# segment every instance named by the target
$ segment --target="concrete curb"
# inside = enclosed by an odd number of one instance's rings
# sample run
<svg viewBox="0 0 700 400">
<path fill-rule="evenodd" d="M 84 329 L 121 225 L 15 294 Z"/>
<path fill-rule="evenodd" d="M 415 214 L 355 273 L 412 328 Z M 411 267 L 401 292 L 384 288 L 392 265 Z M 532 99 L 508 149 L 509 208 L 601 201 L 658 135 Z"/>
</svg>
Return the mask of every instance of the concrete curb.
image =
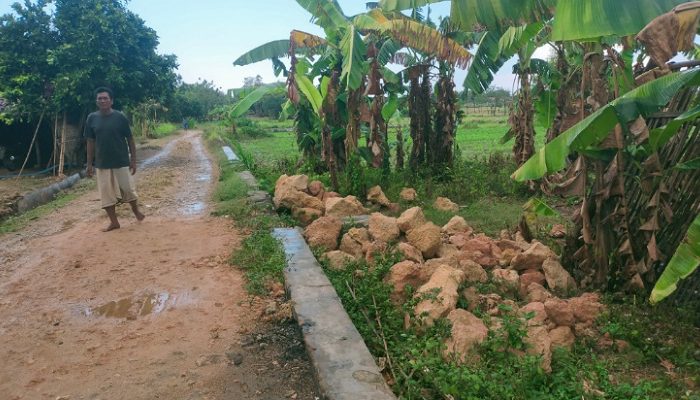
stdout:
<svg viewBox="0 0 700 400">
<path fill-rule="evenodd" d="M 299 228 L 278 228 L 273 230 L 273 234 L 283 245 L 287 259 L 287 266 L 284 271 L 286 287 L 292 302 L 296 319 L 302 330 L 307 351 L 315 371 L 318 384 L 322 395 L 329 400 L 395 400 L 396 398 L 386 383 L 366 345 L 344 309 L 336 292 L 306 243 Z"/>
</svg>

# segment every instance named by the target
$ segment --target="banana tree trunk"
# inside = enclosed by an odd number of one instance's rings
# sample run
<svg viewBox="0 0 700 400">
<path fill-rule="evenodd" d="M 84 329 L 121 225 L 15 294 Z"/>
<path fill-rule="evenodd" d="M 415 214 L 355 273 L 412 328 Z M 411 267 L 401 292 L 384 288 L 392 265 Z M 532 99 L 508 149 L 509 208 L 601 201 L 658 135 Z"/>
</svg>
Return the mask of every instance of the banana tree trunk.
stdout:
<svg viewBox="0 0 700 400">
<path fill-rule="evenodd" d="M 426 144 L 427 140 L 430 135 L 430 92 L 429 69 L 429 65 L 420 65 L 410 68 L 409 73 L 410 85 L 408 102 L 409 106 L 410 126 L 410 134 L 413 141 L 409 163 L 412 170 L 417 170 L 420 165 L 424 164 L 426 157 Z"/>
<path fill-rule="evenodd" d="M 509 123 L 515 135 L 515 143 L 513 149 L 513 155 L 518 166 L 524 164 L 534 153 L 534 108 L 531 90 L 529 68 L 523 66 L 518 74 L 521 85 L 517 102 L 512 111 L 509 119 Z"/>
<path fill-rule="evenodd" d="M 451 66 L 443 65 L 441 68 L 441 75 L 437 85 L 437 102 L 435 108 L 435 126 L 428 152 L 429 162 L 433 167 L 452 166 L 454 153 L 453 152 L 456 133 L 456 103 L 457 99 L 454 91 L 453 70 Z"/>
</svg>

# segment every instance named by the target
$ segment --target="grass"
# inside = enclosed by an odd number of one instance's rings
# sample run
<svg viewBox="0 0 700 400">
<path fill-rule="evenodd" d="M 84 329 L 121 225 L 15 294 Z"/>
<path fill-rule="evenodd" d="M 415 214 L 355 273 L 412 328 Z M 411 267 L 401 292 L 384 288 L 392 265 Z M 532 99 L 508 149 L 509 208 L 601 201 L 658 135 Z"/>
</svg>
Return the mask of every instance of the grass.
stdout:
<svg viewBox="0 0 700 400">
<path fill-rule="evenodd" d="M 45 204 L 18 215 L 11 216 L 0 223 L 0 234 L 15 232 L 26 226 L 32 221 L 56 211 L 60 209 L 89 190 L 94 189 L 95 185 L 94 181 L 90 180 L 82 180 L 71 189 L 59 192 L 54 200 Z"/>
<path fill-rule="evenodd" d="M 213 199 L 216 203 L 214 214 L 229 218 L 247 235 L 240 248 L 231 256 L 230 263 L 245 271 L 247 282 L 247 290 L 252 294 L 260 295 L 266 293 L 271 282 L 282 282 L 285 263 L 284 253 L 279 243 L 271 234 L 271 229 L 275 227 L 286 226 L 287 222 L 281 217 L 265 209 L 250 204 L 247 200 L 248 185 L 236 174 L 243 169 L 241 163 L 231 164 L 226 158 L 221 149 L 221 145 L 233 145 L 226 137 L 225 130 L 214 124 L 205 124 L 203 128 L 211 152 L 216 155 L 216 159 L 220 169 L 219 180 L 213 195 Z"/>
<path fill-rule="evenodd" d="M 181 128 L 173 123 L 165 122 L 163 123 L 158 123 L 153 133 L 153 135 L 157 138 L 168 136 L 177 132 Z"/>
</svg>

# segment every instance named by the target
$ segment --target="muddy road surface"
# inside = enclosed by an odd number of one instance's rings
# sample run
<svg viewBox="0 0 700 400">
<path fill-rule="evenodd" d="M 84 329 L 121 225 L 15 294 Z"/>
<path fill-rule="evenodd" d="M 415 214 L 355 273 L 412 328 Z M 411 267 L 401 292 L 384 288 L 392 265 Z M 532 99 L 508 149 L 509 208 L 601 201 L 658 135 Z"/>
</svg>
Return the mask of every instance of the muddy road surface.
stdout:
<svg viewBox="0 0 700 400">
<path fill-rule="evenodd" d="M 90 190 L 64 208 L 34 221 L 21 231 L 0 236 L 0 400 L 27 399 L 316 399 L 309 365 L 295 324 L 268 318 L 271 300 L 248 296 L 242 272 L 227 261 L 242 239 L 229 220 L 210 216 L 210 194 L 217 175 L 197 131 L 191 131 L 141 154 L 151 156 L 141 163 L 136 178 L 141 207 L 147 218 L 139 224 L 125 204 L 117 208 L 122 229 L 104 233 L 99 230 L 109 223 L 100 206 L 97 190 Z"/>
</svg>

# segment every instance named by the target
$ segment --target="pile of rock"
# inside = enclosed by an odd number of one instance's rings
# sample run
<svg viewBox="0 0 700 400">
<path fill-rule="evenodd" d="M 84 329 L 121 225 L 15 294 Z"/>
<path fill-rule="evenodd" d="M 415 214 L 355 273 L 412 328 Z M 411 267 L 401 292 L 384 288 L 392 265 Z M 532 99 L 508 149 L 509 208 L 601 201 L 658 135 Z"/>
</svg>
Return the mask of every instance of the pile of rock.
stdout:
<svg viewBox="0 0 700 400">
<path fill-rule="evenodd" d="M 542 356 L 543 368 L 549 372 L 552 348 L 559 346 L 570 348 L 577 336 L 594 336 L 593 324 L 603 307 L 596 294 L 588 293 L 565 300 L 556 296 L 566 296 L 578 290 L 576 282 L 560 263 L 557 254 L 539 241 L 526 242 L 519 233 L 512 237 L 505 231 L 496 239 L 475 232 L 461 216 L 455 216 L 441 227 L 427 221 L 420 207 L 408 208 L 397 218 L 375 212 L 370 215 L 368 226 L 351 228 L 343 234 L 343 217 L 363 214 L 369 211 L 353 196 L 339 197 L 337 193 L 327 192 L 319 182 L 311 182 L 304 176 L 283 176 L 277 182 L 274 200 L 276 207 L 290 208 L 295 216 L 312 216 L 304 233 L 309 245 L 325 249 L 324 255 L 333 269 L 344 269 L 350 262 L 362 260 L 372 263 L 377 254 L 385 252 L 393 245 L 404 259 L 392 267 L 385 280 L 394 287 L 393 298 L 398 304 L 406 300 L 406 288 L 410 285 L 420 299 L 414 311 L 421 319 L 412 323 L 430 325 L 438 318 L 448 318 L 452 323 L 452 336 L 446 344 L 446 356 L 465 362 L 475 359 L 475 346 L 487 338 L 489 330 L 498 330 L 501 326 L 503 305 L 520 317 L 527 328 L 528 351 Z M 389 211 L 397 207 L 384 194 L 379 186 L 369 191 L 368 201 Z M 457 212 L 460 206 L 445 198 L 440 198 L 433 206 L 447 212 Z M 404 201 L 415 201 L 415 189 L 403 189 L 401 196 Z M 476 285 L 490 283 L 496 293 L 479 293 Z M 471 313 L 477 309 L 489 316 L 483 320 Z M 466 301 L 467 309 L 456 308 L 460 298 Z M 519 308 L 516 298 L 524 300 L 527 304 Z"/>
</svg>

